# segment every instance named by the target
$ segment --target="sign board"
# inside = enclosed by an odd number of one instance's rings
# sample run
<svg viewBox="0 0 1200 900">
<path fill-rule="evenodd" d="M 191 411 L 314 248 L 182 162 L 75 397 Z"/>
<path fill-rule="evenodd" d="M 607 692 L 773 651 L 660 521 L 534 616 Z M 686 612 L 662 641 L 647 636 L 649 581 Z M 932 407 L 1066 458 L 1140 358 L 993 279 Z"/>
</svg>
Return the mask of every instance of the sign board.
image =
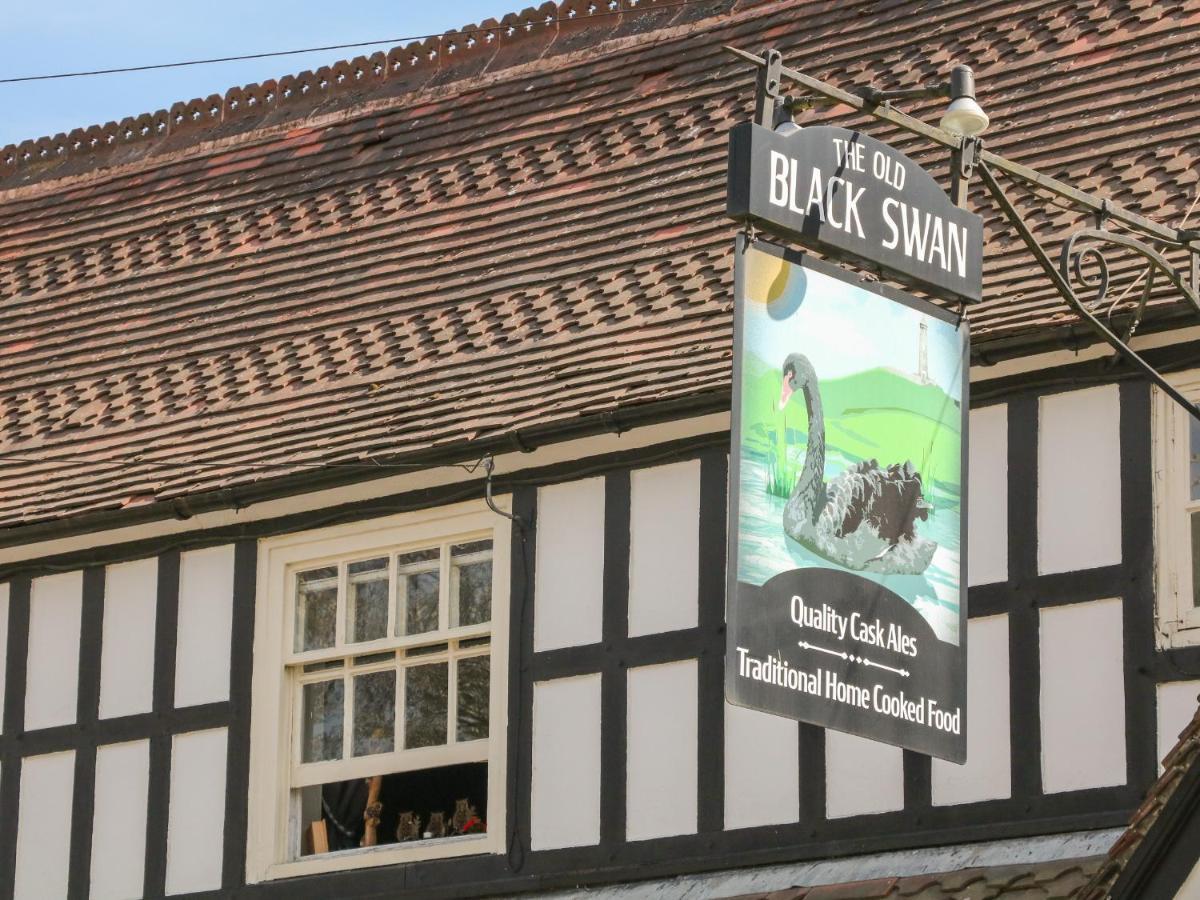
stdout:
<svg viewBox="0 0 1200 900">
<path fill-rule="evenodd" d="M 860 279 L 831 264 L 739 236 L 735 267 L 736 290 L 727 619 L 726 691 L 730 702 L 879 740 L 961 763 L 965 758 L 966 559 L 964 538 L 968 391 L 967 324 L 929 302 Z"/>
<path fill-rule="evenodd" d="M 736 125 L 730 133 L 727 210 L 734 219 L 751 222 L 790 240 L 888 274 L 942 296 L 969 301 L 981 300 L 982 221 L 979 216 L 953 205 L 931 176 L 913 161 L 887 145 L 861 133 L 834 126 L 811 126 L 785 135 L 749 122 Z"/>
</svg>

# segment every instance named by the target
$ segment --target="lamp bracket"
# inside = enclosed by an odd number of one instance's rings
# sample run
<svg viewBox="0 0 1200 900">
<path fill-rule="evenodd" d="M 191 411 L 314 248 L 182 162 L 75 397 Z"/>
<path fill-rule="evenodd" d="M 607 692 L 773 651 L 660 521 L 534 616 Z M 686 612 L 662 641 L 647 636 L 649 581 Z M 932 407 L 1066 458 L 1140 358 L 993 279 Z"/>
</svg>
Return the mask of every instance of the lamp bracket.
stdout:
<svg viewBox="0 0 1200 900">
<path fill-rule="evenodd" d="M 1185 299 L 1189 308 L 1200 317 L 1200 230 L 1167 226 L 1103 197 L 1081 190 L 1072 185 L 985 149 L 978 138 L 953 134 L 892 108 L 890 99 L 950 95 L 949 83 L 898 91 L 883 91 L 870 87 L 848 91 L 784 65 L 778 50 L 766 50 L 761 57 L 728 45 L 724 49 L 738 59 L 757 67 L 756 123 L 772 128 L 781 83 L 793 83 L 808 92 L 798 100 L 783 98 L 784 108 L 795 109 L 800 103 L 816 105 L 820 97 L 920 137 L 952 152 L 951 199 L 958 205 L 966 205 L 966 185 L 977 168 L 989 193 L 1065 302 L 1092 331 L 1196 419 L 1200 421 L 1200 408 L 1189 400 L 1128 345 L 1142 322 L 1156 279 L 1160 276 Z M 1015 205 L 1011 202 L 996 178 L 997 171 L 1029 190 L 1048 193 L 1095 217 L 1096 227 L 1075 230 L 1064 244 L 1056 267 Z M 1122 300 L 1135 284 L 1103 310 L 1109 287 L 1109 264 L 1104 250 L 1119 247 L 1146 261 L 1141 295 L 1119 335 L 1114 329 Z M 1167 248 L 1189 253 L 1188 278 L 1162 255 Z M 1093 293 L 1090 300 L 1081 300 L 1072 282 Z M 1124 231 L 1110 231 L 1110 222 L 1119 225 Z"/>
</svg>

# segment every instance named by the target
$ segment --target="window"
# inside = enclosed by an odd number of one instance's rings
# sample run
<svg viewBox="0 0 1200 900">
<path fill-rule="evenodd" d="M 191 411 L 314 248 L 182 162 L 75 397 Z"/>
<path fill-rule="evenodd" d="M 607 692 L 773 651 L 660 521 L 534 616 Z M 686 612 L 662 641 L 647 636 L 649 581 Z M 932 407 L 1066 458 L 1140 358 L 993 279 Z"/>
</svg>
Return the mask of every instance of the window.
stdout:
<svg viewBox="0 0 1200 900">
<path fill-rule="evenodd" d="M 1200 423 L 1156 387 L 1153 401 L 1155 536 L 1157 563 L 1157 630 L 1159 646 L 1178 646 L 1200 644 Z M 1172 381 L 1191 400 L 1200 402 L 1200 370 L 1172 377 Z"/>
<path fill-rule="evenodd" d="M 491 512 L 468 505 L 264 541 L 260 561 L 260 600 L 256 619 L 249 878 L 255 880 L 336 869 L 503 850 L 504 753 L 507 643 L 508 523 Z"/>
</svg>

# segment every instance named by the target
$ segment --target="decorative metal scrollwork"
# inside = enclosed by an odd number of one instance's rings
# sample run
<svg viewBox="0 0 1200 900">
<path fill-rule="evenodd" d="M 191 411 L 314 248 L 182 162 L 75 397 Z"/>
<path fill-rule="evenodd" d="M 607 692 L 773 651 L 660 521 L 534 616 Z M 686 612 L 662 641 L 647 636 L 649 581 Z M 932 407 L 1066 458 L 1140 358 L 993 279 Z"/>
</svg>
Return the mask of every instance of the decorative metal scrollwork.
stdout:
<svg viewBox="0 0 1200 900">
<path fill-rule="evenodd" d="M 1158 273 L 1162 273 L 1184 296 L 1196 312 L 1200 314 L 1200 298 L 1178 270 L 1164 257 L 1152 247 L 1132 237 L 1102 228 L 1084 228 L 1073 233 L 1064 244 L 1060 255 L 1059 268 L 1064 281 L 1070 284 L 1073 276 L 1076 282 L 1094 293 L 1089 301 L 1080 297 L 1080 301 L 1092 315 L 1101 314 L 1111 322 L 1115 310 L 1125 295 L 1119 296 L 1102 312 L 1110 285 L 1110 268 L 1102 245 L 1116 245 L 1131 251 L 1147 261 L 1140 300 L 1125 330 L 1122 340 L 1128 343 L 1140 325 Z M 1094 264 L 1096 270 L 1088 271 L 1088 263 Z"/>
</svg>

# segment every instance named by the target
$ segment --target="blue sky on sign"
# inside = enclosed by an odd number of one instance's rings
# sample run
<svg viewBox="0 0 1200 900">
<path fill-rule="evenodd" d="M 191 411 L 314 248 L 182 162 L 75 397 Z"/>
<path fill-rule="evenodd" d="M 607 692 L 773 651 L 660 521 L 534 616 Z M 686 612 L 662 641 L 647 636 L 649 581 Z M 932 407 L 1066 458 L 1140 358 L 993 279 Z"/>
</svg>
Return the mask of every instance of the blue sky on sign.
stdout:
<svg viewBox="0 0 1200 900">
<path fill-rule="evenodd" d="M 781 297 L 769 306 L 761 302 L 747 304 L 745 315 L 746 343 L 767 361 L 781 366 L 791 352 L 802 352 L 808 356 L 821 379 L 842 377 L 876 365 L 884 365 L 908 374 L 917 373 L 920 322 L 927 324 L 929 378 L 955 400 L 961 400 L 962 352 L 961 337 L 953 325 L 812 269 L 791 268 Z"/>
<path fill-rule="evenodd" d="M 384 41 L 376 47 L 124 74 L 0 85 L 0 146 L 169 107 L 175 101 L 223 93 L 229 87 L 276 78 L 391 46 L 394 38 L 433 34 L 514 12 L 530 4 L 529 0 L 357 0 L 341 3 L 295 0 L 289 4 L 251 0 L 60 0 L 38 3 L 3 0 L 0 15 L 0 78 L 179 61 L 194 58 L 238 55 L 374 40 Z"/>
</svg>

